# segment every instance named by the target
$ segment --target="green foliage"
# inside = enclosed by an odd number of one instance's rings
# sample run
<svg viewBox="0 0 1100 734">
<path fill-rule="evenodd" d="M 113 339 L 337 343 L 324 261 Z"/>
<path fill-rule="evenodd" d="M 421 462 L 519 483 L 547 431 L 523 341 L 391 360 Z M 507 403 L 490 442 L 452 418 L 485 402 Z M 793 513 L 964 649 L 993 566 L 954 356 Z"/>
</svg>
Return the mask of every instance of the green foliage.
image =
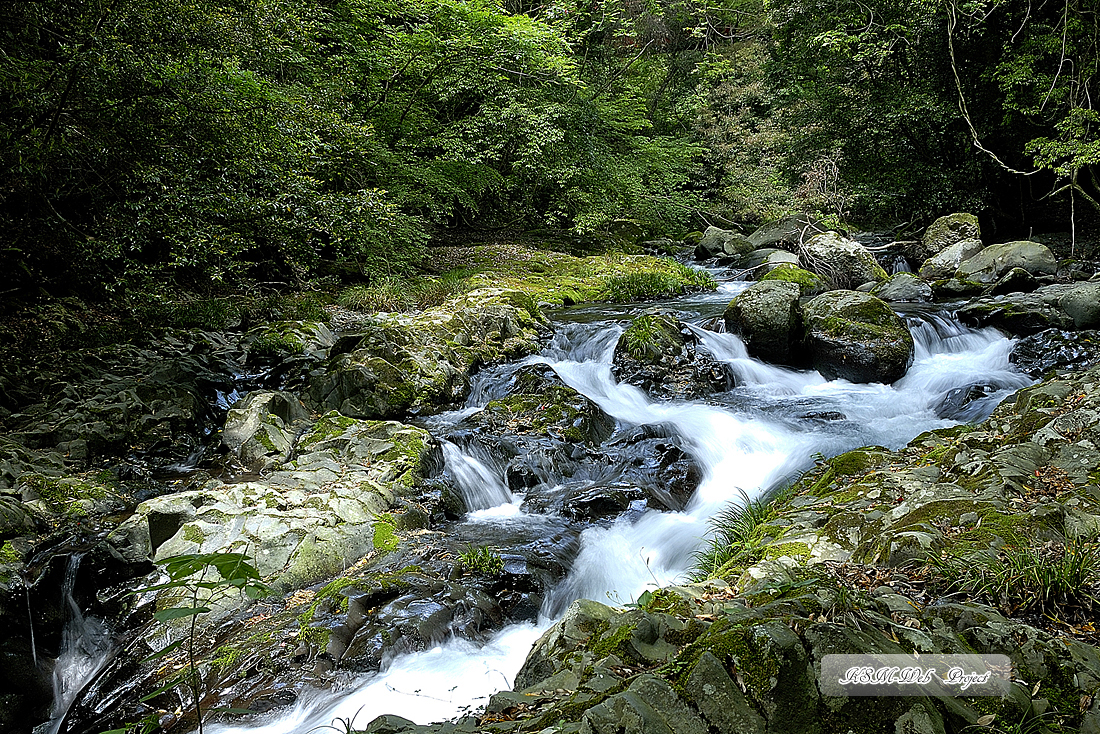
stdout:
<svg viewBox="0 0 1100 734">
<path fill-rule="evenodd" d="M 504 562 L 500 555 L 487 545 L 477 545 L 469 544 L 459 556 L 458 561 L 464 572 L 481 575 L 498 575 L 504 571 Z"/>
<path fill-rule="evenodd" d="M 366 312 L 388 312 L 418 310 L 441 305 L 453 296 L 459 295 L 469 289 L 467 273 L 460 270 L 447 272 L 438 277 L 424 277 L 405 279 L 391 276 L 378 278 L 370 284 L 350 287 L 339 294 L 338 303 L 344 307 Z"/>
<path fill-rule="evenodd" d="M 263 582 L 257 569 L 249 563 L 248 556 L 238 553 L 205 553 L 174 556 L 157 561 L 168 580 L 130 593 L 139 594 L 151 592 L 183 592 L 184 598 L 189 597 L 188 606 L 161 607 L 153 615 L 155 620 L 171 627 L 173 622 L 184 619 L 189 623 L 184 637 L 177 639 L 141 662 L 150 662 L 164 658 L 183 648 L 187 661 L 186 666 L 167 681 L 161 688 L 141 699 L 146 702 L 180 685 L 190 690 L 199 732 L 203 731 L 202 699 L 204 694 L 204 681 L 197 664 L 195 649 L 198 616 L 212 610 L 206 605 L 228 594 L 243 594 L 251 599 L 258 599 L 270 593 L 270 588 Z M 149 731 L 150 718 L 119 731 Z M 216 571 L 217 578 L 210 578 L 210 571 Z"/>
<path fill-rule="evenodd" d="M 687 267 L 677 262 L 669 260 L 665 270 L 643 271 L 609 276 L 604 279 L 604 288 L 607 300 L 614 302 L 628 302 L 658 298 L 665 298 L 679 295 L 687 289 L 694 290 L 714 289 L 715 285 L 714 279 L 708 272 Z"/>
</svg>

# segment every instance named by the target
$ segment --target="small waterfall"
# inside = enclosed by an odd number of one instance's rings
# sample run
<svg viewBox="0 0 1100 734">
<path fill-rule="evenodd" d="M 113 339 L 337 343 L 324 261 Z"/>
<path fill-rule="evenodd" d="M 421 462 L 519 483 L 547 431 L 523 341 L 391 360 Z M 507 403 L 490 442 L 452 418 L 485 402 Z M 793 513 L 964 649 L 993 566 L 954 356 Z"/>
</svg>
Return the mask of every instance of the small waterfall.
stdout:
<svg viewBox="0 0 1100 734">
<path fill-rule="evenodd" d="M 447 471 L 454 480 L 465 501 L 468 510 L 473 511 L 483 510 L 513 502 L 513 497 L 500 476 L 479 459 L 467 453 L 451 442 L 443 441 L 442 445 Z"/>
<path fill-rule="evenodd" d="M 70 617 L 64 628 L 59 656 L 55 663 L 53 674 L 54 704 L 48 732 L 54 734 L 58 732 L 72 703 L 83 688 L 99 671 L 107 661 L 112 647 L 109 630 L 103 621 L 91 616 L 85 617 L 73 596 L 77 576 L 83 554 L 75 553 L 70 556 L 63 584 L 62 595 L 69 608 Z"/>
</svg>

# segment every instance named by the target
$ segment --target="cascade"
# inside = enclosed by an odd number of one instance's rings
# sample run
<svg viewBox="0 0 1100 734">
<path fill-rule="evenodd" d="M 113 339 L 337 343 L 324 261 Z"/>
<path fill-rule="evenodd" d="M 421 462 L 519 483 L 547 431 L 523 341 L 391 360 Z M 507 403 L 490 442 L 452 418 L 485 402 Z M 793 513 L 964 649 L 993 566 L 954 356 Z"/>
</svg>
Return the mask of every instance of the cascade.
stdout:
<svg viewBox="0 0 1100 734">
<path fill-rule="evenodd" d="M 76 580 L 83 554 L 75 553 L 70 556 L 62 588 L 62 597 L 69 609 L 70 616 L 63 630 L 59 656 L 56 660 L 52 678 L 54 694 L 54 704 L 48 731 L 52 734 L 56 734 L 61 727 L 70 706 L 83 688 L 99 671 L 107 661 L 112 647 L 110 633 L 105 623 L 97 618 L 84 615 L 73 595 Z"/>
<path fill-rule="evenodd" d="M 602 305 L 559 313 L 554 337 L 541 354 L 525 361 L 549 364 L 566 384 L 583 394 L 616 420 L 620 428 L 647 427 L 674 438 L 700 469 L 703 479 L 690 501 L 677 513 L 650 509 L 624 514 L 614 522 L 588 525 L 580 534 L 578 554 L 565 578 L 546 595 L 541 621 L 508 626 L 482 647 L 460 640 L 394 660 L 384 672 L 366 676 L 339 694 L 319 694 L 268 720 L 207 728 L 210 732 L 280 734 L 333 723 L 361 727 L 380 714 L 393 713 L 423 724 L 458 715 L 510 685 L 533 641 L 577 598 L 585 597 L 616 605 L 632 601 L 647 588 L 683 580 L 697 550 L 704 546 L 711 518 L 730 503 L 759 498 L 811 466 L 814 454 L 832 455 L 867 444 L 898 448 L 923 431 L 957 424 L 936 411 L 948 395 L 981 384 L 981 394 L 969 405 L 965 420 L 981 420 L 1009 393 L 1031 383 L 1007 362 L 1012 342 L 994 330 L 971 330 L 944 313 L 915 311 L 904 315 L 915 339 L 915 361 L 905 378 L 892 385 L 827 381 L 818 373 L 768 365 L 751 358 L 738 336 L 691 327 L 701 347 L 729 366 L 736 377 L 736 389 L 703 401 L 654 402 L 638 388 L 615 381 L 611 368 L 614 347 L 632 308 Z M 518 502 L 485 457 L 478 457 L 474 448 L 443 442 L 447 469 L 473 511 L 468 522 L 531 523 L 538 519 L 518 509 Z M 501 368 L 481 382 L 465 409 L 430 419 L 430 429 L 438 435 L 503 392 L 516 365 Z M 743 283 L 729 283 L 714 294 L 683 299 L 671 304 L 690 322 L 712 321 Z"/>
</svg>

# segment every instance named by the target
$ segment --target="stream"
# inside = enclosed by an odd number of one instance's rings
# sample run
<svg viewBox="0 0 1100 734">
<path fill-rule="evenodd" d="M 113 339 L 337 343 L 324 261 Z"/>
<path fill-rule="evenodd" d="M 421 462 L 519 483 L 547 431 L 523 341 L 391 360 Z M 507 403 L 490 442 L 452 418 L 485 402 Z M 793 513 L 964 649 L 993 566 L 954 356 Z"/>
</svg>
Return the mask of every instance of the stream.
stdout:
<svg viewBox="0 0 1100 734">
<path fill-rule="evenodd" d="M 994 330 L 970 330 L 942 309 L 913 308 L 902 313 L 917 343 L 914 364 L 904 378 L 892 385 L 826 381 L 819 373 L 777 367 L 749 358 L 739 337 L 701 328 L 716 321 L 731 298 L 749 283 L 724 283 L 717 292 L 657 304 L 597 305 L 560 310 L 551 314 L 556 334 L 541 354 L 521 363 L 547 363 L 565 383 L 590 399 L 618 423 L 617 435 L 640 426 L 676 441 L 701 471 L 700 487 L 678 513 L 633 506 L 614 520 L 588 524 L 578 537 L 575 557 L 565 577 L 546 596 L 538 622 L 511 625 L 495 634 L 484 647 L 459 639 L 427 651 L 398 657 L 383 672 L 366 676 L 341 691 L 304 696 L 292 707 L 245 724 L 207 726 L 208 732 L 298 732 L 329 725 L 360 728 L 379 715 L 392 713 L 423 724 L 454 717 L 482 705 L 493 692 L 509 687 L 534 640 L 578 598 L 588 598 L 615 605 L 627 604 L 648 588 L 683 581 L 707 535 L 711 518 L 732 502 L 761 498 L 797 478 L 816 459 L 870 444 L 898 449 L 923 431 L 984 419 L 1006 395 L 1032 382 L 1009 365 L 1010 340 Z M 613 349 L 629 318 L 658 304 L 692 326 L 700 345 L 733 372 L 737 388 L 696 401 L 654 402 L 639 388 L 615 382 L 611 367 Z M 460 421 L 505 392 L 518 363 L 485 370 L 478 376 L 466 407 L 421 422 L 443 441 L 448 474 L 462 492 L 471 511 L 455 531 L 481 537 L 528 537 L 553 534 L 569 523 L 563 517 L 533 511 L 521 494 L 511 492 L 493 459 L 447 438 Z"/>
</svg>

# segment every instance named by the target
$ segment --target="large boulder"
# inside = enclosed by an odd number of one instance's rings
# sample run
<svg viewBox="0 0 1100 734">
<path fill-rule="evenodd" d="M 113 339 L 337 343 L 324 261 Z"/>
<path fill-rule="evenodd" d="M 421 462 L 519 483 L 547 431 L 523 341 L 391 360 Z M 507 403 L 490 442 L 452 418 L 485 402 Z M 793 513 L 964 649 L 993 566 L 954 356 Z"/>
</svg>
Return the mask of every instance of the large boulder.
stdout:
<svg viewBox="0 0 1100 734">
<path fill-rule="evenodd" d="M 914 344 L 911 334 L 902 321 L 882 300 L 865 293 L 841 290 L 829 292 L 816 297 L 804 305 L 803 311 L 807 332 L 807 341 L 813 365 L 827 379 L 841 378 L 860 383 L 873 382 L 890 383 L 904 376 L 913 360 Z"/>
<path fill-rule="evenodd" d="M 937 280 L 951 278 L 963 262 L 978 254 L 985 246 L 980 240 L 971 238 L 959 241 L 947 247 L 938 253 L 925 260 L 919 269 L 919 276 L 926 280 Z"/>
<path fill-rule="evenodd" d="M 763 248 L 751 252 L 741 264 L 748 272 L 747 277 L 758 279 L 763 275 L 777 268 L 784 267 L 799 267 L 799 259 L 796 254 L 785 250 L 770 248 Z"/>
<path fill-rule="evenodd" d="M 930 285 L 920 278 L 911 273 L 901 272 L 892 276 L 886 281 L 875 286 L 869 293 L 887 302 L 929 302 L 932 298 L 932 289 Z"/>
<path fill-rule="evenodd" d="M 755 283 L 732 300 L 725 311 L 724 318 L 727 331 L 740 335 L 751 355 L 765 361 L 788 364 L 795 360 L 798 354 L 795 349 L 802 339 L 802 325 L 799 286 L 794 283 L 772 280 Z"/>
<path fill-rule="evenodd" d="M 1057 272 L 1058 262 L 1052 252 L 1044 245 L 1029 241 L 1015 241 L 988 246 L 970 258 L 962 262 L 956 272 L 956 277 L 986 283 L 993 283 L 1014 268 L 1021 268 L 1034 275 L 1052 275 Z"/>
<path fill-rule="evenodd" d="M 466 294 L 443 307 L 416 314 L 378 314 L 364 322 L 356 340 L 344 336 L 333 349 L 335 353 L 351 341 L 348 352 L 333 355 L 326 368 L 312 374 L 307 387 L 307 398 L 318 411 L 336 410 L 354 418 L 395 418 L 411 412 L 432 412 L 463 400 L 469 388 L 469 374 L 476 366 L 505 358 L 517 358 L 537 351 L 542 317 L 530 297 L 515 291 L 483 289 Z"/>
<path fill-rule="evenodd" d="M 806 267 L 826 279 L 833 288 L 852 288 L 869 282 L 884 281 L 888 277 L 885 271 L 876 261 L 873 254 L 856 241 L 844 237 L 836 232 L 826 232 L 814 236 L 804 245 L 801 251 L 803 261 Z"/>
<path fill-rule="evenodd" d="M 744 236 L 731 230 L 724 230 L 710 225 L 704 233 L 695 251 L 696 257 L 700 259 L 718 258 L 724 260 L 739 260 L 753 251 L 754 247 Z"/>
<path fill-rule="evenodd" d="M 676 398 L 693 398 L 731 388 L 731 378 L 725 367 L 706 351 L 698 349 L 694 337 L 673 315 L 659 311 L 652 311 L 636 318 L 620 337 L 614 352 L 613 372 L 620 381 L 640 387 L 654 397 L 665 399 Z"/>
<path fill-rule="evenodd" d="M 916 261 L 921 262 L 938 255 L 948 248 L 963 240 L 980 240 L 980 229 L 977 217 L 971 214 L 961 213 L 956 213 L 938 218 L 927 229 L 919 241 L 910 246 L 910 255 Z"/>
</svg>

